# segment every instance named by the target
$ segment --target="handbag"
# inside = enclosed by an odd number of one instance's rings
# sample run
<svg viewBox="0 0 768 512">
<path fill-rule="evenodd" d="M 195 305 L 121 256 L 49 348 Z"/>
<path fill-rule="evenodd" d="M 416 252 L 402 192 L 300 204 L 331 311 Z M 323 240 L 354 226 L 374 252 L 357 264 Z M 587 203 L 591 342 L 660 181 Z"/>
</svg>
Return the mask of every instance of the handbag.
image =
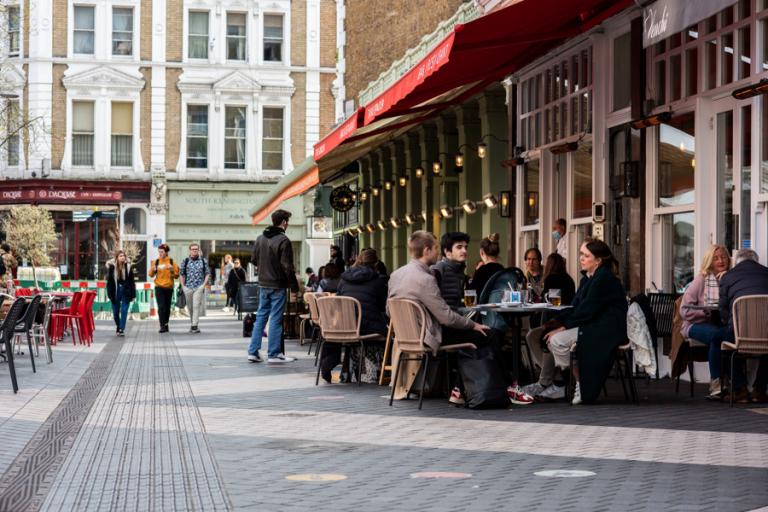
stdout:
<svg viewBox="0 0 768 512">
<path fill-rule="evenodd" d="M 180 285 L 177 289 L 176 298 L 176 307 L 182 309 L 186 307 L 186 298 L 183 289 Z"/>
<path fill-rule="evenodd" d="M 497 355 L 490 346 L 481 346 L 473 350 L 462 349 L 458 353 L 458 368 L 464 384 L 466 397 L 466 407 L 473 409 L 507 408 L 510 404 L 506 389 L 507 388 L 504 376 L 497 359 Z"/>
</svg>

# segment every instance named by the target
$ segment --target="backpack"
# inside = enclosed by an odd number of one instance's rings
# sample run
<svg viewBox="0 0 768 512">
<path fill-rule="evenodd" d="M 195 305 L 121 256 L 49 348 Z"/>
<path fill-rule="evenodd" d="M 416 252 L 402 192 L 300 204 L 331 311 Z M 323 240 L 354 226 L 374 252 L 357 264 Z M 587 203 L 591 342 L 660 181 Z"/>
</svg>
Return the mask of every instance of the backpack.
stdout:
<svg viewBox="0 0 768 512">
<path fill-rule="evenodd" d="M 171 257 L 170 259 L 171 271 L 171 279 L 173 282 L 173 271 L 174 261 Z M 155 262 L 155 267 L 157 270 L 157 268 L 159 264 L 159 259 L 156 259 Z"/>
</svg>

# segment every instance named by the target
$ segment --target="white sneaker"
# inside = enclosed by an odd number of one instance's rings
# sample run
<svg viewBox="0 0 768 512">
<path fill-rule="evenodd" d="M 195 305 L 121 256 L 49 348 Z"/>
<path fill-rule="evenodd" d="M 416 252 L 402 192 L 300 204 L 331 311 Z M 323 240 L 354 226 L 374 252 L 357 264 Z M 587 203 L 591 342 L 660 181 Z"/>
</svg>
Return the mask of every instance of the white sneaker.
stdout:
<svg viewBox="0 0 768 512">
<path fill-rule="evenodd" d="M 536 397 L 540 395 L 546 388 L 536 381 L 535 383 L 529 384 L 523 387 L 522 390 L 525 393 L 531 396 Z"/>
<path fill-rule="evenodd" d="M 575 388 L 572 401 L 571 402 L 572 405 L 578 405 L 582 403 L 581 395 L 580 390 L 580 385 L 577 381 Z"/>
<path fill-rule="evenodd" d="M 230 308 L 225 306 L 222 310 L 223 312 L 228 313 L 230 312 Z"/>
<path fill-rule="evenodd" d="M 543 390 L 537 397 L 550 400 L 556 400 L 565 398 L 565 390 L 564 386 L 558 386 L 553 384 Z"/>
<path fill-rule="evenodd" d="M 283 363 L 292 362 L 296 360 L 296 358 L 285 356 L 285 355 L 281 353 L 274 357 L 269 357 L 267 360 L 268 363 Z"/>
<path fill-rule="evenodd" d="M 263 360 L 260 355 L 258 349 L 255 354 L 248 354 L 247 359 L 251 362 L 262 362 Z"/>
</svg>

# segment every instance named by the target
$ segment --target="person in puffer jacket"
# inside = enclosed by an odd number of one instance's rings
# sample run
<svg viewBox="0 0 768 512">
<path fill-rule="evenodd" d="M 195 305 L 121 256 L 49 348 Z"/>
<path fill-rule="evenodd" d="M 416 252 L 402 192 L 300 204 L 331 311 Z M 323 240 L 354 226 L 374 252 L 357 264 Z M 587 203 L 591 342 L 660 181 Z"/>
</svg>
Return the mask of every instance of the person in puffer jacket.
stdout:
<svg viewBox="0 0 768 512">
<path fill-rule="evenodd" d="M 442 259 L 430 268 L 437 280 L 443 298 L 450 307 L 455 310 L 463 306 L 464 291 L 467 283 L 467 277 L 465 273 L 468 248 L 470 237 L 465 232 L 448 232 L 441 237 L 441 245 Z"/>
</svg>

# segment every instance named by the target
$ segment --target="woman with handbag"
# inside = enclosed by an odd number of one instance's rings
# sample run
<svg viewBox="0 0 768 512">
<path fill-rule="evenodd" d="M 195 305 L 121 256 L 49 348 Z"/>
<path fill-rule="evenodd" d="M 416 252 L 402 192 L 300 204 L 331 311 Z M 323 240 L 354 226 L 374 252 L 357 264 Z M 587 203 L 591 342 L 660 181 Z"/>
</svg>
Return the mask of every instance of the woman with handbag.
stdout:
<svg viewBox="0 0 768 512">
<path fill-rule="evenodd" d="M 159 333 L 164 333 L 169 331 L 168 326 L 170 315 L 170 311 L 174 287 L 174 279 L 178 278 L 179 274 L 179 268 L 172 258 L 168 256 L 170 249 L 168 245 L 163 243 L 158 248 L 158 252 L 159 258 L 153 261 L 150 267 L 149 276 L 155 278 L 155 295 L 157 304 L 160 327 Z"/>
<path fill-rule="evenodd" d="M 136 293 L 134 272 L 131 264 L 127 259 L 125 252 L 118 249 L 113 262 L 108 263 L 107 288 L 107 293 L 108 297 L 112 303 L 113 315 L 116 326 L 116 334 L 123 337 L 130 303 L 134 300 Z"/>
</svg>

